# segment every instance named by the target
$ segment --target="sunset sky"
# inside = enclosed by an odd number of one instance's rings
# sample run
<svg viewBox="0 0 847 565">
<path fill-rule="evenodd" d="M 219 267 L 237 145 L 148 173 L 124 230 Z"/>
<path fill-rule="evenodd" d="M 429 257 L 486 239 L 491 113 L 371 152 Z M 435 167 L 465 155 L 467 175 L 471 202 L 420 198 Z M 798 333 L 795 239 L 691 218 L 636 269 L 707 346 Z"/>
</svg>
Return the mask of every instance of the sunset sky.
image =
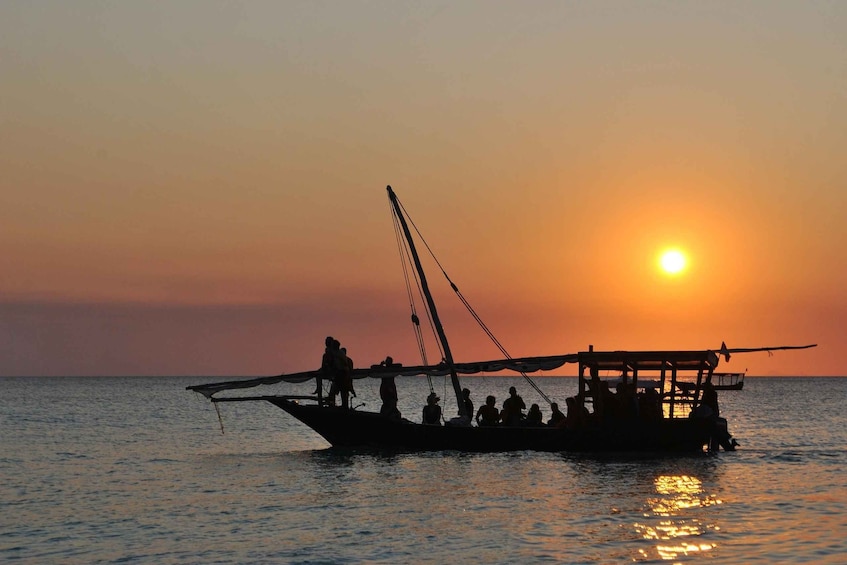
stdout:
<svg viewBox="0 0 847 565">
<path fill-rule="evenodd" d="M 10 0 L 0 7 L 0 375 L 268 375 L 316 368 L 326 334 L 339 338 L 359 367 L 391 355 L 403 364 L 419 363 L 385 189 L 390 183 L 449 275 L 513 356 L 548 355 L 588 349 L 696 349 L 818 343 L 816 350 L 735 356 L 719 370 L 747 370 L 750 375 L 844 375 L 847 339 L 847 2 L 293 2 L 51 2 Z M 455 301 L 434 266 L 428 272 L 458 362 L 501 357 Z M 660 270 L 659 253 L 668 248 L 680 249 L 688 263 L 674 276 Z"/>
</svg>

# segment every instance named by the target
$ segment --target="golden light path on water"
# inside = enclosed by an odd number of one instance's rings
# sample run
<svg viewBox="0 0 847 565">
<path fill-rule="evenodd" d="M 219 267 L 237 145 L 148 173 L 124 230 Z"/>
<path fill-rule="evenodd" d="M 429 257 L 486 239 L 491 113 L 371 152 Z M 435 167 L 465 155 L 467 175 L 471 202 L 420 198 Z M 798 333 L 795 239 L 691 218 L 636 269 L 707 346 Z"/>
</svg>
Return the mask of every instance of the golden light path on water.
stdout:
<svg viewBox="0 0 847 565">
<path fill-rule="evenodd" d="M 687 520 L 679 517 L 680 513 L 691 508 L 706 507 L 721 504 L 721 501 L 713 496 L 704 496 L 702 482 L 697 478 L 685 475 L 661 475 L 655 479 L 654 484 L 657 496 L 649 498 L 647 502 L 653 516 L 668 517 L 655 526 L 639 523 L 635 523 L 635 528 L 644 539 L 657 541 L 655 548 L 660 559 L 670 560 L 689 555 L 707 552 L 715 548 L 717 544 L 709 543 L 697 543 L 695 538 L 710 529 L 716 531 L 720 528 L 713 524 L 704 524 L 698 520 Z M 639 552 L 646 558 L 650 557 L 644 549 Z"/>
</svg>

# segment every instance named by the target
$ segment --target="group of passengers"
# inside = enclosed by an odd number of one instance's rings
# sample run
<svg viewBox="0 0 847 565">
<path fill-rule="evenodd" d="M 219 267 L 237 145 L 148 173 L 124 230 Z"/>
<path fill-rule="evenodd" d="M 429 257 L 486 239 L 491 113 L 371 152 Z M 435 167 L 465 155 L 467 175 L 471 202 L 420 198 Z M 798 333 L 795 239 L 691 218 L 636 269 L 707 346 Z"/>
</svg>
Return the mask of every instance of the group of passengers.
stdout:
<svg viewBox="0 0 847 565">
<path fill-rule="evenodd" d="M 494 396 L 488 396 L 485 404 L 480 407 L 476 414 L 475 419 L 478 426 L 515 425 L 533 425 L 536 415 L 539 423 L 541 416 L 540 410 L 537 405 L 533 405 L 529 415 L 524 415 L 525 403 L 518 394 L 514 386 L 509 389 L 510 395 L 504 403 L 502 412 L 495 407 L 496 400 Z M 427 402 L 423 409 L 422 418 L 422 423 L 432 425 L 441 425 L 442 419 L 442 409 L 438 403 L 440 399 L 435 392 L 431 392 L 427 398 Z M 470 418 L 474 413 L 474 406 L 470 396 L 470 390 L 466 388 L 462 390 L 463 415 L 464 425 L 470 425 Z"/>
<path fill-rule="evenodd" d="M 567 398 L 567 416 L 560 410 L 558 404 L 551 402 L 551 415 L 545 424 L 539 404 L 532 404 L 525 415 L 526 404 L 513 385 L 509 390 L 509 395 L 503 403 L 501 411 L 496 406 L 496 398 L 490 395 L 476 413 L 474 419 L 478 426 L 540 427 L 544 426 L 574 428 L 581 427 L 591 418 L 603 421 L 638 418 L 650 420 L 662 418 L 661 402 L 658 393 L 649 387 L 645 392 L 636 394 L 633 386 L 618 382 L 616 393 L 612 393 L 607 382 L 601 380 L 593 374 L 589 385 L 590 393 L 593 398 L 594 414 L 590 415 L 582 402 L 576 397 Z M 356 397 L 352 376 L 354 364 L 338 340 L 329 335 L 325 340 L 325 348 L 315 390 L 321 405 L 336 406 L 336 397 L 340 395 L 342 408 L 349 408 L 350 396 Z M 381 414 L 392 419 L 401 420 L 396 385 L 393 376 L 382 378 L 380 388 Z M 422 414 L 422 423 L 432 425 L 441 425 L 443 417 L 438 395 L 433 390 L 428 396 Z M 466 388 L 462 391 L 463 412 L 460 425 L 469 425 L 474 413 L 474 405 L 470 397 L 470 390 Z M 711 407 L 714 413 L 718 413 L 716 398 L 710 397 L 707 389 L 703 404 Z M 323 380 L 328 380 L 331 384 L 329 392 L 324 400 Z M 390 356 L 378 365 L 388 367 L 396 365 Z"/>
<path fill-rule="evenodd" d="M 523 415 L 524 402 L 516 392 L 515 387 L 510 387 L 510 395 L 504 403 L 502 411 L 496 408 L 496 400 L 494 396 L 487 396 L 485 405 L 481 406 L 475 417 L 478 426 L 498 426 L 551 427 L 573 429 L 580 427 L 589 421 L 590 415 L 587 409 L 579 403 L 577 397 L 570 397 L 566 399 L 567 409 L 567 415 L 561 411 L 558 404 L 554 402 L 550 404 L 551 410 L 550 418 L 544 422 L 542 413 L 538 404 L 532 404 L 527 414 Z"/>
<path fill-rule="evenodd" d="M 560 411 L 556 403 L 551 404 L 552 415 L 545 425 L 542 413 L 538 404 L 533 404 L 525 415 L 526 404 L 513 385 L 509 390 L 509 395 L 503 403 L 502 411 L 496 407 L 496 398 L 492 395 L 486 396 L 486 402 L 479 408 L 474 418 L 478 426 L 483 427 L 500 426 L 527 427 L 562 426 L 566 418 L 564 414 Z M 473 405 L 470 401 L 468 388 L 463 390 L 465 399 L 467 414 L 473 413 Z"/>
<path fill-rule="evenodd" d="M 325 351 L 322 358 L 321 367 L 316 378 L 317 386 L 315 392 L 318 396 L 319 403 L 335 406 L 336 396 L 341 395 L 341 408 L 349 408 L 349 400 L 350 396 L 356 397 L 352 376 L 354 364 L 348 355 L 346 348 L 341 347 L 340 342 L 329 335 L 325 340 Z M 323 380 L 329 380 L 331 384 L 329 393 L 325 402 L 323 398 Z"/>
<path fill-rule="evenodd" d="M 526 404 L 513 385 L 509 390 L 509 395 L 503 403 L 502 409 L 498 409 L 496 405 L 496 398 L 492 395 L 487 396 L 485 402 L 477 411 L 474 418 L 477 426 L 484 427 L 500 426 L 521 427 L 575 427 L 587 417 L 587 413 L 584 408 L 578 411 L 575 397 L 567 399 L 569 413 L 567 417 L 560 409 L 557 403 L 551 403 L 551 415 L 545 424 L 542 412 L 538 404 L 532 404 L 526 414 Z M 442 425 L 442 407 L 437 403 L 441 400 L 435 392 L 431 392 L 427 398 L 427 402 L 423 409 L 422 418 L 422 423 L 432 425 Z M 466 388 L 462 390 L 464 413 L 468 415 L 473 414 L 474 405 L 470 397 L 470 390 Z"/>
<path fill-rule="evenodd" d="M 594 407 L 594 419 L 601 421 L 625 421 L 638 419 L 649 421 L 662 420 L 661 398 L 655 388 L 648 387 L 642 392 L 638 393 L 633 383 L 618 382 L 613 393 L 608 382 L 600 380 L 597 375 L 592 375 L 589 385 Z"/>
</svg>

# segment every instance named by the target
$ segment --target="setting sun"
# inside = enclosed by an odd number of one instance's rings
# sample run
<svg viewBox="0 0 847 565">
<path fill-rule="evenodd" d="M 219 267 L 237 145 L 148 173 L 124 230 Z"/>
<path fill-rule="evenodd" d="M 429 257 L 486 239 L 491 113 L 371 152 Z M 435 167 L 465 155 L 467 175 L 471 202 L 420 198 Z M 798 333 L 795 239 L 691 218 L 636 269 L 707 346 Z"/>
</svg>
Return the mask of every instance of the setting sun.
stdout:
<svg viewBox="0 0 847 565">
<path fill-rule="evenodd" d="M 661 255 L 659 262 L 662 270 L 666 273 L 672 275 L 678 274 L 685 269 L 687 262 L 686 256 L 681 251 L 674 249 L 664 251 Z"/>
</svg>

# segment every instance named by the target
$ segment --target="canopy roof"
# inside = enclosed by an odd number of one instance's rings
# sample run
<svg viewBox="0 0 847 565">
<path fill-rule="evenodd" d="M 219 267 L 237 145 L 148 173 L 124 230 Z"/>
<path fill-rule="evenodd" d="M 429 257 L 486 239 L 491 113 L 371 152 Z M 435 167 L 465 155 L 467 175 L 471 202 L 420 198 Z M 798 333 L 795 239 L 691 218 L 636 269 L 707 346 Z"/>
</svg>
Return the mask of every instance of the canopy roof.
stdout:
<svg viewBox="0 0 847 565">
<path fill-rule="evenodd" d="M 667 369 L 686 370 L 713 369 L 718 366 L 719 358 L 713 350 L 694 350 L 692 351 L 640 351 L 582 352 L 578 354 L 580 364 L 601 371 L 619 371 L 623 372 L 644 371 L 658 371 L 663 368 Z"/>
</svg>

